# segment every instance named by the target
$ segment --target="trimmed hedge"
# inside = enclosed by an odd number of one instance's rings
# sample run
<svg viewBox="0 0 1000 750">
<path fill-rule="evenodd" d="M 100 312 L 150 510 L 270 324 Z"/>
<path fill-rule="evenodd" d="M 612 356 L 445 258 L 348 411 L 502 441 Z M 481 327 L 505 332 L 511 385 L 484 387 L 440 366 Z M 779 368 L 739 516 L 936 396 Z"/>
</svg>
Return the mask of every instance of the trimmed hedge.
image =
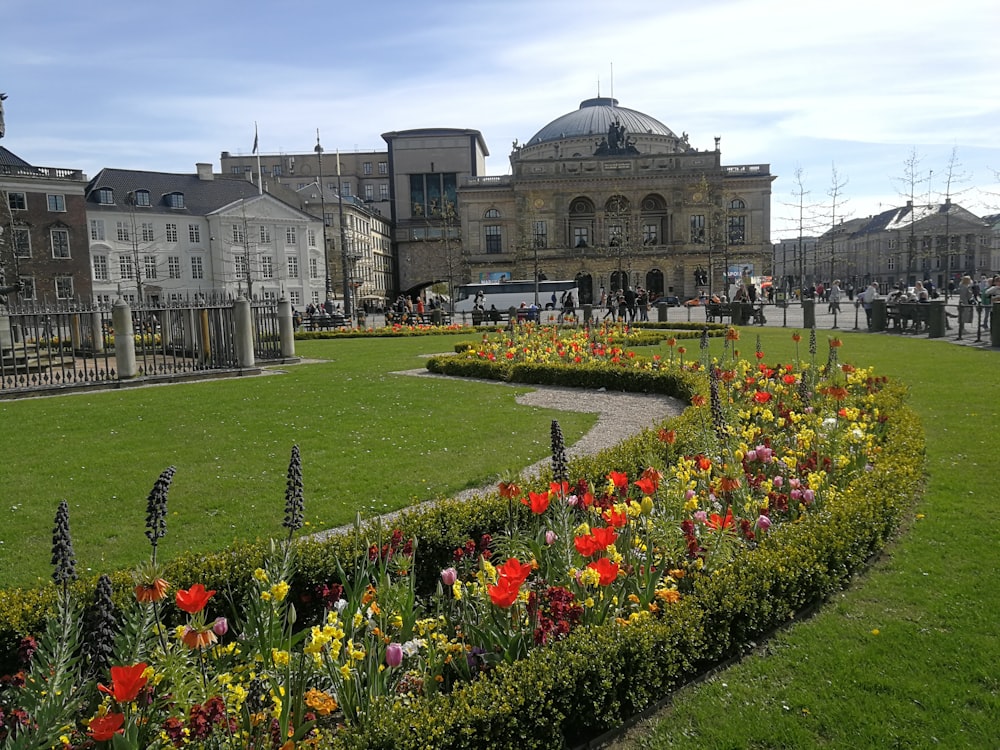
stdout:
<svg viewBox="0 0 1000 750">
<path fill-rule="evenodd" d="M 714 664 L 739 653 L 751 643 L 844 586 L 884 545 L 923 487 L 923 442 L 918 419 L 904 404 L 902 388 L 890 387 L 878 393 L 880 412 L 893 415 L 879 461 L 871 470 L 799 523 L 785 525 L 712 575 L 693 579 L 693 590 L 655 619 L 574 631 L 568 638 L 448 694 L 374 710 L 368 725 L 346 729 L 331 743 L 333 748 L 568 748 L 622 724 L 662 700 L 668 692 Z M 529 515 L 530 510 L 490 492 L 472 502 L 447 501 L 402 512 L 390 525 L 419 540 L 416 562 L 421 589 L 430 590 L 457 546 L 503 527 L 513 514 Z M 299 544 L 299 566 L 292 588 L 301 622 L 308 621 L 316 587 L 336 580 L 338 559 L 349 571 L 353 558 L 367 554 L 368 540 L 391 526 L 376 520 L 323 540 L 310 539 Z M 215 555 L 182 557 L 166 567 L 165 577 L 181 589 L 199 581 L 240 601 L 250 584 L 250 576 L 269 550 L 268 542 L 237 545 Z M 574 375 L 574 368 L 524 366 L 511 368 L 510 378 L 537 378 L 517 382 L 600 382 L 687 398 L 704 386 L 694 373 L 592 368 L 596 371 Z M 601 480 L 612 470 L 634 473 L 679 449 L 659 441 L 654 431 L 647 430 L 609 450 L 571 462 L 571 476 Z M 22 635 L 40 631 L 50 610 L 54 591 L 47 589 L 0 591 L 0 647 L 10 660 Z M 681 444 L 701 428 L 699 419 L 689 412 L 671 422 Z M 112 577 L 117 598 L 131 596 L 131 575 L 123 572 Z M 89 601 L 95 581 L 77 583 L 81 596 Z M 469 363 L 455 363 L 480 378 Z"/>
</svg>

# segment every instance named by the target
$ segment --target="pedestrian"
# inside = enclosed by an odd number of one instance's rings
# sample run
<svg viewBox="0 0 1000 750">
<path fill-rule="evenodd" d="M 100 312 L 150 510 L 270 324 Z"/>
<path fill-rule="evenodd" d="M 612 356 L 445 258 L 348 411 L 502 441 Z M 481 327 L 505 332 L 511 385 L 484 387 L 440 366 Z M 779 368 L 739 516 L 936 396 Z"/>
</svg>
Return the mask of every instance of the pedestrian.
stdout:
<svg viewBox="0 0 1000 750">
<path fill-rule="evenodd" d="M 828 292 L 828 313 L 840 313 L 840 305 L 841 293 L 840 280 L 834 280 Z"/>
<path fill-rule="evenodd" d="M 877 287 L 873 281 L 857 299 L 863 307 L 866 315 L 868 329 L 871 330 L 872 326 L 872 306 L 874 301 L 878 296 Z"/>
</svg>

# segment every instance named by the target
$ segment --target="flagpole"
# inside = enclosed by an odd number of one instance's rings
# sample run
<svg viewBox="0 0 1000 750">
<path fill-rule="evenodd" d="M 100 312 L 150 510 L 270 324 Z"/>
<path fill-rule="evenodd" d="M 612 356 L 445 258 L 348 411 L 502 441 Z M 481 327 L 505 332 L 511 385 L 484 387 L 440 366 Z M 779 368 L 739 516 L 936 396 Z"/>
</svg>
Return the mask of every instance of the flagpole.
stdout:
<svg viewBox="0 0 1000 750">
<path fill-rule="evenodd" d="M 258 171 L 258 180 L 259 194 L 263 195 L 263 178 L 261 166 L 261 159 L 258 144 L 258 134 L 257 123 L 256 120 L 254 124 L 255 128 L 255 136 L 254 140 L 253 153 L 256 154 Z"/>
</svg>

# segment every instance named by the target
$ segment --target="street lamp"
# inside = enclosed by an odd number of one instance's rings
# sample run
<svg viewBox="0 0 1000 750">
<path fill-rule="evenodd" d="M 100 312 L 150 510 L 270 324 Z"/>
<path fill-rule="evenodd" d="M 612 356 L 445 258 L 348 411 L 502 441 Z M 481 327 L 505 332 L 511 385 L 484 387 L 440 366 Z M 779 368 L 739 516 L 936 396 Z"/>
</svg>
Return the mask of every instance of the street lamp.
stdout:
<svg viewBox="0 0 1000 750">
<path fill-rule="evenodd" d="M 314 150 L 318 155 L 319 190 L 321 209 L 321 218 L 323 229 L 323 245 L 324 251 L 323 255 L 324 263 L 325 287 L 325 297 L 324 302 L 331 299 L 332 295 L 332 280 L 330 275 L 329 262 L 329 249 L 327 233 L 327 223 L 325 209 L 325 203 L 323 179 L 322 156 L 323 150 L 320 144 L 319 134 L 319 130 L 317 127 L 317 142 Z"/>
</svg>

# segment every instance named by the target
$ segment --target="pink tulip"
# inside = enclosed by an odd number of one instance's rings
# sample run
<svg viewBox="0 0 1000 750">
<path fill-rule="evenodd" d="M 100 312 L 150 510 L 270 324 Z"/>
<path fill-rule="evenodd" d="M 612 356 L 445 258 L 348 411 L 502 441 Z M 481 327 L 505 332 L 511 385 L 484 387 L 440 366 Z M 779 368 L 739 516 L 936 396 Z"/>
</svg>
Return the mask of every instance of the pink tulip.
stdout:
<svg viewBox="0 0 1000 750">
<path fill-rule="evenodd" d="M 228 620 L 224 617 L 218 617 L 212 625 L 212 631 L 218 636 L 224 636 L 228 631 Z"/>
<path fill-rule="evenodd" d="M 444 586 L 448 587 L 453 586 L 457 579 L 457 572 L 454 567 L 450 567 L 441 571 L 441 580 Z"/>
<path fill-rule="evenodd" d="M 758 518 L 756 522 L 756 527 L 760 530 L 765 532 L 769 529 L 772 524 L 771 520 L 768 516 L 761 514 Z"/>
<path fill-rule="evenodd" d="M 399 667 L 403 659 L 403 651 L 402 646 L 398 643 L 393 642 L 387 645 L 385 657 L 386 664 L 391 668 Z"/>
<path fill-rule="evenodd" d="M 551 546 L 556 541 L 558 537 L 554 531 L 548 530 L 545 534 L 545 542 L 547 546 Z"/>
</svg>

